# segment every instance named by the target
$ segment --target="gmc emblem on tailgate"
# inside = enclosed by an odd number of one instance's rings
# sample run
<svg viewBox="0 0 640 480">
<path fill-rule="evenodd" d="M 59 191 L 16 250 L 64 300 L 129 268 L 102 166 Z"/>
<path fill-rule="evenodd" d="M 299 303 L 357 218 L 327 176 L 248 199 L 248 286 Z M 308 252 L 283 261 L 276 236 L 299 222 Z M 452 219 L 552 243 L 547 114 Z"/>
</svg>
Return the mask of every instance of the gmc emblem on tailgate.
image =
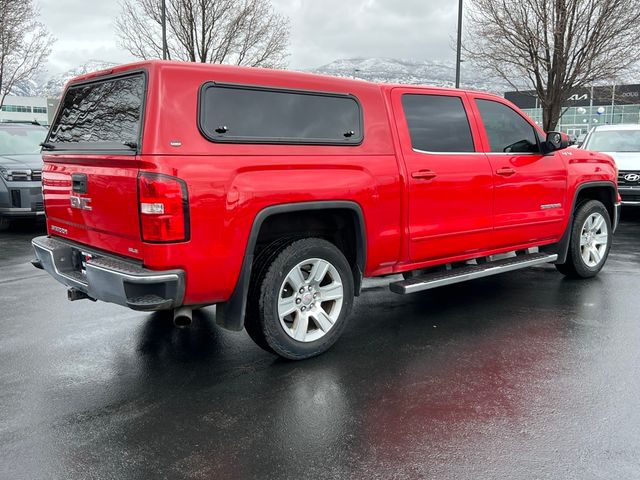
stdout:
<svg viewBox="0 0 640 480">
<path fill-rule="evenodd" d="M 91 211 L 92 207 L 88 204 L 91 202 L 91 198 L 82 197 L 76 196 L 70 196 L 70 204 L 72 208 L 83 210 Z"/>
</svg>

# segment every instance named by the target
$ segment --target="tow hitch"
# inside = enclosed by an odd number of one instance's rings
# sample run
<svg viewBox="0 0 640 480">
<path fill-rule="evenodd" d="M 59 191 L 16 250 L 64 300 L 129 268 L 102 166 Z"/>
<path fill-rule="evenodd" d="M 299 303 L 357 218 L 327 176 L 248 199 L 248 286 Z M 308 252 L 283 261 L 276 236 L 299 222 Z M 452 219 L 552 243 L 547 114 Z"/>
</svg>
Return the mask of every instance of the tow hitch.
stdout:
<svg viewBox="0 0 640 480">
<path fill-rule="evenodd" d="M 95 302 L 96 300 L 88 295 L 84 292 L 75 288 L 69 288 L 67 291 L 68 300 L 70 301 L 74 301 L 78 300 L 87 299 Z"/>
</svg>

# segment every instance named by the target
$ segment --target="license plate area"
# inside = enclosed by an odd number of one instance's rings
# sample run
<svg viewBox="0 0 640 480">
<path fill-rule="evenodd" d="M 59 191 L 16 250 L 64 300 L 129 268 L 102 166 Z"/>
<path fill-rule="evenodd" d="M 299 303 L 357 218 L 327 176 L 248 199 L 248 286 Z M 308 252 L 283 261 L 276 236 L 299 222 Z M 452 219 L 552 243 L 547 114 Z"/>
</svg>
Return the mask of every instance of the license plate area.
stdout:
<svg viewBox="0 0 640 480">
<path fill-rule="evenodd" d="M 74 248 L 72 251 L 73 266 L 74 270 L 80 272 L 84 276 L 86 276 L 86 266 L 88 261 L 95 257 L 93 254 Z"/>
</svg>

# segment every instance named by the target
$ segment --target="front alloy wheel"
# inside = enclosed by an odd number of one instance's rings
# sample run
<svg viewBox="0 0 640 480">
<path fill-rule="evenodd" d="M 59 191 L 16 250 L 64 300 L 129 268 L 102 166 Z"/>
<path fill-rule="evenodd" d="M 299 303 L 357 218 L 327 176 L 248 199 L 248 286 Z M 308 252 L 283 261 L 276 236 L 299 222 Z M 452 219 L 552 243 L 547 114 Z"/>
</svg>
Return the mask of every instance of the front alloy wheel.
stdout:
<svg viewBox="0 0 640 480">
<path fill-rule="evenodd" d="M 605 264 L 611 245 L 612 237 L 610 233 L 612 231 L 609 213 L 603 204 L 597 200 L 589 200 L 580 204 L 576 209 L 572 226 L 570 241 L 566 260 L 564 264 L 557 264 L 556 268 L 564 275 L 575 278 L 589 278 L 598 274 Z"/>
<path fill-rule="evenodd" d="M 589 216 L 583 225 L 580 237 L 580 246 L 582 259 L 586 265 L 592 268 L 597 267 L 604 258 L 608 248 L 609 240 L 608 230 L 606 221 L 601 213 L 595 212 Z"/>
</svg>

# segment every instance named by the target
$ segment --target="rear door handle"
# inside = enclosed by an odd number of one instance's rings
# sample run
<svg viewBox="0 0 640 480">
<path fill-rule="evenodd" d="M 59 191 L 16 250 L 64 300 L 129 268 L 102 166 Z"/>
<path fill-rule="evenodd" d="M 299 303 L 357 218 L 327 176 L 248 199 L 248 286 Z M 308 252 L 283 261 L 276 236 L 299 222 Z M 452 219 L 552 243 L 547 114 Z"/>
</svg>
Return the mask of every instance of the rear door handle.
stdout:
<svg viewBox="0 0 640 480">
<path fill-rule="evenodd" d="M 416 179 L 429 180 L 430 180 L 436 177 L 437 175 L 436 173 L 430 170 L 420 170 L 412 173 L 412 178 Z"/>
<path fill-rule="evenodd" d="M 510 176 L 515 174 L 516 172 L 515 170 L 509 167 L 501 167 L 503 168 L 499 168 L 496 172 L 497 175 L 506 176 Z"/>
</svg>

